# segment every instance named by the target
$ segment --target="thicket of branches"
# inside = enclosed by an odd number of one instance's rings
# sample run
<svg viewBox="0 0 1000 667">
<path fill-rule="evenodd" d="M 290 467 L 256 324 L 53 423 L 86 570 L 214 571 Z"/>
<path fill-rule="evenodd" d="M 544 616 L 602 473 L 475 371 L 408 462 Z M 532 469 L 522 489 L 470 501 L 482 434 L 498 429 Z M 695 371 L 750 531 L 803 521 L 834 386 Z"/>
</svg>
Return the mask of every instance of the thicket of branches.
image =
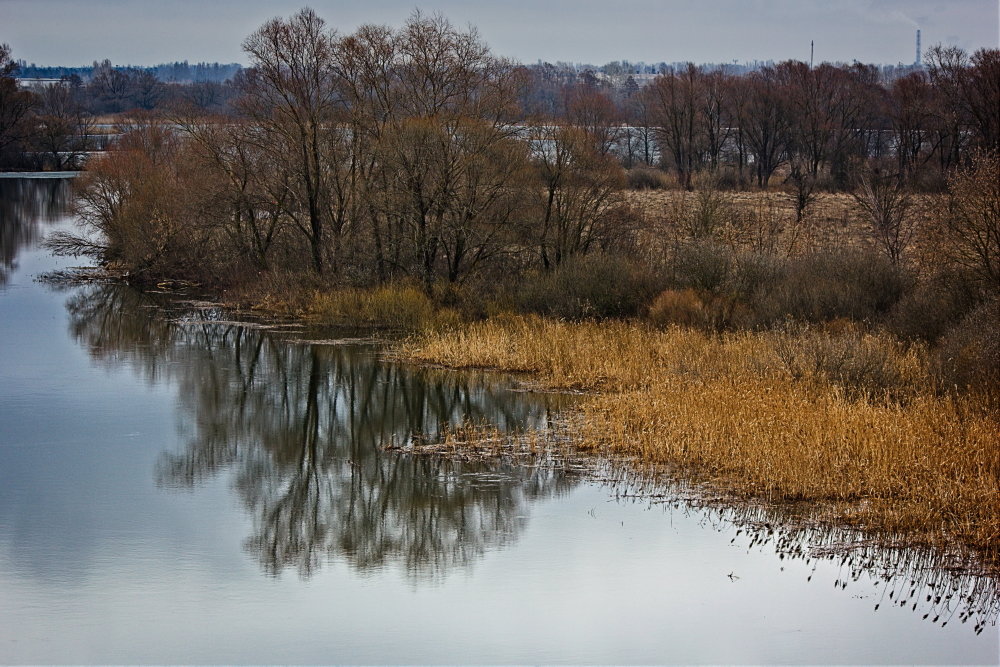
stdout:
<svg viewBox="0 0 1000 667">
<path fill-rule="evenodd" d="M 956 47 L 935 47 L 926 52 L 926 67 L 877 68 L 873 65 L 824 63 L 816 67 L 789 60 L 748 72 L 724 66 L 661 66 L 660 76 L 642 87 L 627 66 L 615 62 L 597 70 L 547 64 L 514 67 L 524 83 L 517 95 L 520 121 L 526 117 L 579 126 L 600 134 L 601 151 L 614 153 L 628 169 L 638 164 L 671 170 L 681 186 L 691 188 L 693 174 L 704 170 L 732 186 L 768 186 L 780 169 L 780 178 L 807 195 L 816 187 L 850 189 L 860 164 L 875 159 L 886 163 L 911 187 L 940 188 L 949 170 L 966 161 L 971 149 L 1000 149 L 1000 121 L 996 112 L 1000 99 L 1000 51 L 984 48 L 971 55 Z M 8 116 L 0 128 L 7 161 L 27 153 L 50 156 L 50 162 L 82 142 L 89 119 L 98 114 L 174 109 L 183 105 L 207 113 L 242 116 L 237 99 L 254 73 L 228 68 L 229 80 L 198 80 L 177 84 L 175 68 L 144 69 L 114 67 L 109 61 L 95 62 L 84 79 L 74 72 L 59 82 L 35 91 L 17 91 L 12 76 L 17 68 L 6 45 L 0 52 L 0 106 Z M 29 119 L 19 119 L 17 107 L 30 106 Z M 348 37 L 333 35 L 338 50 Z"/>
<path fill-rule="evenodd" d="M 445 301 L 467 294 L 507 295 L 529 309 L 561 316 L 636 314 L 666 289 L 653 308 L 664 321 L 697 321 L 708 326 L 770 326 L 789 316 L 804 320 L 896 318 L 898 332 L 935 338 L 977 305 L 995 299 L 998 259 L 997 174 L 997 51 L 931 50 L 928 67 L 883 86 L 872 67 L 782 63 L 741 77 L 691 66 L 615 92 L 594 76 L 562 81 L 493 55 L 473 30 L 458 30 L 442 17 L 414 14 L 401 28 L 367 25 L 350 34 L 335 33 L 310 9 L 288 18 L 269 21 L 243 42 L 253 66 L 238 75 L 228 113 L 214 116 L 194 102 L 175 106 L 167 118 L 144 118 L 124 128 L 120 144 L 81 178 L 80 215 L 97 232 L 100 248 L 63 237 L 62 249 L 95 252 L 143 281 L 166 276 L 222 285 L 245 285 L 292 274 L 314 286 L 373 286 L 407 281 Z M 819 188 L 851 187 L 880 256 L 837 253 L 798 257 L 779 251 L 783 233 L 766 212 L 731 211 L 718 184 L 769 186 L 779 172 L 791 186 L 800 218 Z M 707 178 L 713 186 L 681 199 L 668 226 L 644 219 L 629 203 L 623 188 L 642 162 L 659 162 L 675 175 L 682 191 Z M 930 185 L 946 190 L 930 228 L 919 230 L 923 247 L 932 249 L 915 290 L 910 252 L 916 240 L 913 189 Z M 937 320 L 913 325 L 914 317 L 943 312 Z"/>
<path fill-rule="evenodd" d="M 399 29 L 366 25 L 350 35 L 337 35 L 310 9 L 288 19 L 269 21 L 243 43 L 254 64 L 239 80 L 233 115 L 220 120 L 191 107 L 174 110 L 170 124 L 145 123 L 126 134 L 113 154 L 90 165 L 81 196 L 82 214 L 108 241 L 104 258 L 119 261 L 141 275 L 196 275 L 203 279 L 231 281 L 248 272 L 310 267 L 313 272 L 347 282 L 368 284 L 411 278 L 429 290 L 436 282 L 461 283 L 473 275 L 520 270 L 537 258 L 554 267 L 573 255 L 627 243 L 616 221 L 630 215 L 619 196 L 625 173 L 593 129 L 522 122 L 519 101 L 526 82 L 522 68 L 491 53 L 474 31 L 459 31 L 441 17 L 416 14 Z"/>
<path fill-rule="evenodd" d="M 822 64 L 816 67 L 790 60 L 744 74 L 728 73 L 725 68 L 688 66 L 666 69 L 648 85 L 641 88 L 631 76 L 598 77 L 588 72 L 579 75 L 540 65 L 527 70 L 532 80 L 522 101 L 527 112 L 585 127 L 599 128 L 607 145 L 613 145 L 627 167 L 638 165 L 662 166 L 674 174 L 679 184 L 690 189 L 695 173 L 708 172 L 730 185 L 767 187 L 777 173 L 801 188 L 852 189 L 862 168 L 873 160 L 894 172 L 911 187 L 940 188 L 951 169 L 966 162 L 973 149 L 1000 150 L 1000 49 L 983 49 L 970 56 L 959 48 L 935 46 L 926 53 L 927 68 L 911 68 L 888 80 L 876 66 Z"/>
</svg>

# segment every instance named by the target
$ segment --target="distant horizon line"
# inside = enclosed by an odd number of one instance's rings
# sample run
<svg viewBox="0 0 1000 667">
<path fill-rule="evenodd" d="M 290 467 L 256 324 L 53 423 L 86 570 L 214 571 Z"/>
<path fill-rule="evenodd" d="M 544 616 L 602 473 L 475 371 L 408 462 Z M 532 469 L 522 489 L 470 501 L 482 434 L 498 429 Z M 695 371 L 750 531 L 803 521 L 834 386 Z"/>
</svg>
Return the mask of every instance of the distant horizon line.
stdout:
<svg viewBox="0 0 1000 667">
<path fill-rule="evenodd" d="M 662 65 L 671 66 L 693 64 L 698 67 L 709 66 L 721 67 L 732 66 L 742 67 L 763 66 L 785 62 L 797 62 L 809 64 L 809 59 L 789 57 L 782 59 L 758 59 L 738 61 L 710 61 L 696 62 L 692 60 L 657 61 L 632 60 L 622 59 L 608 61 L 602 64 L 557 60 L 538 59 L 531 61 L 525 61 L 509 58 L 513 63 L 529 67 L 540 65 L 569 66 L 576 68 L 594 68 L 598 69 L 617 63 L 649 67 Z M 237 61 L 212 61 L 166 60 L 151 64 L 142 64 L 130 63 L 120 64 L 110 63 L 114 69 L 127 69 L 131 68 L 150 69 L 178 64 L 187 64 L 191 67 L 202 65 L 217 65 L 225 67 L 238 66 L 243 69 L 248 69 L 253 66 Z M 911 67 L 923 64 L 923 57 L 920 62 L 907 62 L 899 61 L 894 63 L 853 60 L 822 60 L 814 65 L 848 65 L 859 64 L 880 67 Z M 22 59 L 13 60 L 21 68 L 54 69 L 81 69 L 94 68 L 95 64 L 100 65 L 102 61 L 94 60 L 86 64 L 40 64 Z M 983 50 L 996 50 L 1000 47 L 982 47 Z"/>
</svg>

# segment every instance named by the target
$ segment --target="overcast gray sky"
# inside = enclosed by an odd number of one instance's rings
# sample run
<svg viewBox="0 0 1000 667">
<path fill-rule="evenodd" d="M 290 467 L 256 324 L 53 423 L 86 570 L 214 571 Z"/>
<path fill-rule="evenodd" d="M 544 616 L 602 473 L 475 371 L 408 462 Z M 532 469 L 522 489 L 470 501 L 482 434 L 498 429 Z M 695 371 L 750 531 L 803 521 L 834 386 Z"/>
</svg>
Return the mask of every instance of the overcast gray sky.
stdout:
<svg viewBox="0 0 1000 667">
<path fill-rule="evenodd" d="M 924 49 L 938 43 L 958 45 L 968 50 L 998 46 L 1000 23 L 997 0 L 371 0 L 366 2 L 333 0 L 0 0 L 0 42 L 10 43 L 15 57 L 39 64 L 80 65 L 108 57 L 116 64 L 154 64 L 173 60 L 246 62 L 239 43 L 269 17 L 289 15 L 308 4 L 340 31 L 350 31 L 362 23 L 401 24 L 414 9 L 443 13 L 458 26 L 475 25 L 496 53 L 525 62 L 540 60 L 603 63 L 614 60 L 721 62 L 762 60 L 809 59 L 809 40 L 816 41 L 816 61 L 913 62 L 915 30 L 921 27 Z"/>
</svg>

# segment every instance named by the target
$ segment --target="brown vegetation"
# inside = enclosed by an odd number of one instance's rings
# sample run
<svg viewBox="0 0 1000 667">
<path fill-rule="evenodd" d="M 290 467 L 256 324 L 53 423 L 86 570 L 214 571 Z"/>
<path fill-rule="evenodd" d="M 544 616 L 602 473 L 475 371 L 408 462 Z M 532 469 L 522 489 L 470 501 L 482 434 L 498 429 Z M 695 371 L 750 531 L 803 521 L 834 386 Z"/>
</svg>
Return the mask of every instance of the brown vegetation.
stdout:
<svg viewBox="0 0 1000 667">
<path fill-rule="evenodd" d="M 681 327 L 658 331 L 636 323 L 567 323 L 525 316 L 471 324 L 456 331 L 421 336 L 411 341 L 401 352 L 410 359 L 459 367 L 482 367 L 529 372 L 542 387 L 600 392 L 584 402 L 577 436 L 584 448 L 636 456 L 639 461 L 666 463 L 689 475 L 738 492 L 771 500 L 841 501 L 840 518 L 865 527 L 931 543 L 959 540 L 995 563 L 1000 555 L 1000 418 L 976 392 L 959 396 L 934 390 L 941 384 L 931 367 L 925 347 L 904 345 L 886 334 L 867 334 L 850 325 L 843 331 L 807 329 L 714 336 Z M 982 390 L 995 393 L 996 384 Z"/>
<path fill-rule="evenodd" d="M 995 52 L 933 51 L 930 71 L 883 83 L 873 67 L 785 62 L 741 77 L 690 67 L 665 72 L 647 88 L 616 96 L 592 74 L 552 92 L 540 109 L 538 74 L 493 55 L 473 30 L 459 31 L 442 17 L 415 13 L 400 29 L 370 25 L 340 36 L 309 9 L 270 21 L 243 43 L 254 64 L 237 82 L 236 113 L 222 122 L 191 106 L 173 112 L 170 126 L 148 120 L 130 127 L 110 157 L 96 161 L 80 184 L 80 216 L 96 235 L 55 241 L 63 250 L 91 252 L 143 282 L 165 277 L 196 280 L 317 321 L 424 331 L 402 351 L 412 359 L 529 372 L 545 387 L 601 392 L 586 402 L 578 435 L 588 446 L 663 462 L 748 495 L 844 502 L 841 519 L 933 542 L 946 535 L 997 562 L 999 465 L 996 326 L 1000 268 L 995 112 Z"/>
</svg>

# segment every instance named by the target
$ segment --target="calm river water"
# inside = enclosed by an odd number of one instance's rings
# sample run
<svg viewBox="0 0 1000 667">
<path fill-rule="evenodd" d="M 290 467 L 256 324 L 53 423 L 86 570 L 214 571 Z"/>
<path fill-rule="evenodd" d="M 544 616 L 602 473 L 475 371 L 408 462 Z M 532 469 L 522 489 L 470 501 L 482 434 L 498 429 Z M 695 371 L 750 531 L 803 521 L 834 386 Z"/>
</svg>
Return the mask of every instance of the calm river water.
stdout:
<svg viewBox="0 0 1000 667">
<path fill-rule="evenodd" d="M 0 663 L 995 663 L 999 660 L 995 584 L 929 569 L 918 555 L 857 550 L 847 562 L 800 549 L 802 538 L 823 541 L 824 536 L 770 533 L 767 517 L 694 508 L 659 497 L 622 500 L 620 490 L 568 470 L 464 463 L 383 452 L 381 448 L 468 418 L 508 428 L 545 425 L 559 405 L 557 399 L 516 392 L 501 378 L 416 369 L 381 362 L 372 348 L 309 343 L 310 333 L 217 322 L 220 313 L 115 286 L 56 287 L 34 280 L 41 273 L 74 264 L 37 247 L 44 234 L 67 225 L 67 180 L 0 178 Z M 734 525 L 757 518 L 757 529 Z"/>
</svg>

